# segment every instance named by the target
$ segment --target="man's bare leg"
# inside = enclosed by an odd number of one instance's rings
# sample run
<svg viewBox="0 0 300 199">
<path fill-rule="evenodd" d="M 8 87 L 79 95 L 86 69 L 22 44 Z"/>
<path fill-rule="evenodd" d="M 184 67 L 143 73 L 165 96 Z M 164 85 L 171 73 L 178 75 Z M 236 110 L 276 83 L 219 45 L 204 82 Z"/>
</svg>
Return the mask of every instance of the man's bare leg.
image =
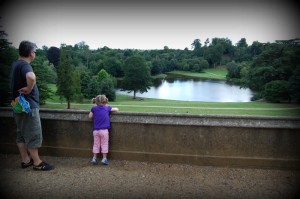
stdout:
<svg viewBox="0 0 300 199">
<path fill-rule="evenodd" d="M 18 148 L 22 159 L 22 162 L 26 163 L 30 162 L 30 157 L 28 153 L 27 148 L 26 148 L 24 143 L 17 143 Z"/>
</svg>

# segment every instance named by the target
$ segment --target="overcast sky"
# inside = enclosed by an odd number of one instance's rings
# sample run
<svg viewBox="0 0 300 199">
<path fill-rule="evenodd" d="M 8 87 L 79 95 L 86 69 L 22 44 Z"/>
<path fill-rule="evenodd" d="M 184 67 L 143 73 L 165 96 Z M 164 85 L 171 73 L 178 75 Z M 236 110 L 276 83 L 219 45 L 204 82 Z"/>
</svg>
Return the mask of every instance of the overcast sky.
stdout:
<svg viewBox="0 0 300 199">
<path fill-rule="evenodd" d="M 299 9 L 293 1 L 285 0 L 226 0 L 192 1 L 188 0 L 174 1 L 161 0 L 145 1 L 110 0 L 104 1 L 100 0 L 96 1 L 86 0 L 77 1 L 65 0 L 25 0 L 21 1 L 12 0 L 1 3 L 0 22 L 3 30 L 9 35 L 8 39 L 17 48 L 21 40 L 29 40 L 35 42 L 40 48 L 44 45 L 49 47 L 54 46 L 59 47 L 63 43 L 71 46 L 83 41 L 92 49 L 104 47 L 126 49 L 163 49 L 165 45 L 173 49 L 191 48 L 191 44 L 195 39 L 199 39 L 203 45 L 207 38 L 211 39 L 215 37 L 230 39 L 234 45 L 242 38 L 246 38 L 247 43 L 251 45 L 253 41 L 266 42 L 274 42 L 274 40 L 299 38 Z"/>
</svg>

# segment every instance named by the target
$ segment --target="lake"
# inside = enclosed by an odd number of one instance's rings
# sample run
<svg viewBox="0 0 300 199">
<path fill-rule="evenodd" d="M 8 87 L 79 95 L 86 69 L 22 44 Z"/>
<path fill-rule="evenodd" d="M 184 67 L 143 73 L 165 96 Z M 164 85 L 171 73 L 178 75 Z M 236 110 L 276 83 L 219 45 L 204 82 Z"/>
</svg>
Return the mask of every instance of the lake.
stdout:
<svg viewBox="0 0 300 199">
<path fill-rule="evenodd" d="M 255 94 L 249 89 L 240 88 L 240 86 L 236 85 L 229 84 L 224 81 L 212 80 L 206 80 L 194 78 L 187 78 L 175 76 L 168 76 L 164 79 L 157 79 L 152 87 L 146 92 L 142 94 L 140 93 L 136 93 L 136 97 L 149 98 L 167 99 L 172 100 L 193 101 L 214 102 L 250 102 L 252 96 Z M 133 92 L 131 93 L 117 89 L 117 93 L 133 96 Z"/>
</svg>

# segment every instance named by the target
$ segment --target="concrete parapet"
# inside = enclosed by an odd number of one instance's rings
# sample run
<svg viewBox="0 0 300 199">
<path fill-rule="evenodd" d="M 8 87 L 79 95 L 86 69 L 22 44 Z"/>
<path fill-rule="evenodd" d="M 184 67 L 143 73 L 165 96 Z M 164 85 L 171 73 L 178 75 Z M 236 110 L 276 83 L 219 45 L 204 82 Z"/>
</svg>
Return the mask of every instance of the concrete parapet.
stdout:
<svg viewBox="0 0 300 199">
<path fill-rule="evenodd" d="M 120 112 L 111 114 L 112 128 L 110 132 L 110 147 L 109 158 L 143 161 L 149 161 L 203 165 L 217 166 L 289 169 L 300 169 L 300 118 L 284 117 L 238 116 L 212 115 L 170 114 L 148 113 L 136 113 Z M 88 118 L 88 111 L 76 110 L 63 110 L 41 109 L 40 112 L 43 130 L 44 141 L 40 153 L 44 155 L 63 156 L 82 156 L 90 158 L 93 140 L 92 133 L 92 122 Z M 16 128 L 10 108 L 0 108 L 0 116 L 1 136 L 0 147 L 1 153 L 17 153 L 15 142 L 15 132 Z"/>
</svg>

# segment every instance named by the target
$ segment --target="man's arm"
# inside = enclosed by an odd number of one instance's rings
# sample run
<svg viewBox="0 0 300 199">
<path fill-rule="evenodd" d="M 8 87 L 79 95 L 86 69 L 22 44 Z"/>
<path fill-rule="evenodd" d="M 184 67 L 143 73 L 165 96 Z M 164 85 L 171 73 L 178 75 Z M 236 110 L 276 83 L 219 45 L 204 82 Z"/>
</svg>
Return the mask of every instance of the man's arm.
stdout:
<svg viewBox="0 0 300 199">
<path fill-rule="evenodd" d="M 26 94 L 29 94 L 32 90 L 36 82 L 36 77 L 34 73 L 35 72 L 30 72 L 26 73 L 26 78 L 27 86 L 20 89 L 19 88 L 19 92 Z"/>
</svg>

